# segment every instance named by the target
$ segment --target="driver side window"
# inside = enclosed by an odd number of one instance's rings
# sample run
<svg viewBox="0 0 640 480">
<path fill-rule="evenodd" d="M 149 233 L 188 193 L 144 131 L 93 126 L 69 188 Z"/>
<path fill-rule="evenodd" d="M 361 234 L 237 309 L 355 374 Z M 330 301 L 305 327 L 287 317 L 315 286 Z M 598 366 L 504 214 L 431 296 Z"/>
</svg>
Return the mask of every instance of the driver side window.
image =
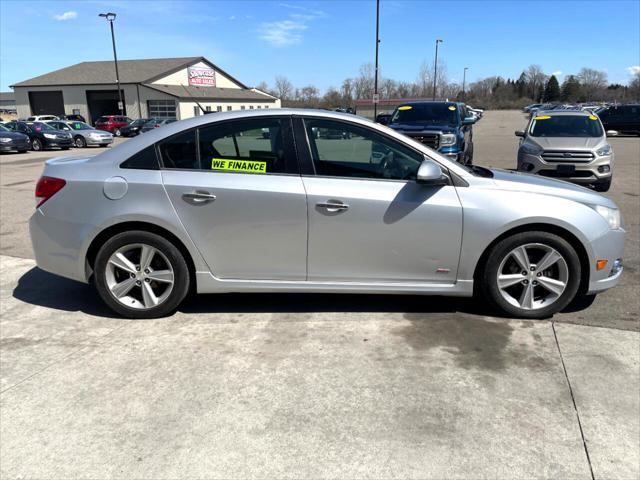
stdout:
<svg viewBox="0 0 640 480">
<path fill-rule="evenodd" d="M 329 176 L 399 180 L 414 180 L 420 165 L 423 159 L 422 155 L 372 130 L 345 122 L 320 119 L 304 119 L 316 175 Z"/>
</svg>

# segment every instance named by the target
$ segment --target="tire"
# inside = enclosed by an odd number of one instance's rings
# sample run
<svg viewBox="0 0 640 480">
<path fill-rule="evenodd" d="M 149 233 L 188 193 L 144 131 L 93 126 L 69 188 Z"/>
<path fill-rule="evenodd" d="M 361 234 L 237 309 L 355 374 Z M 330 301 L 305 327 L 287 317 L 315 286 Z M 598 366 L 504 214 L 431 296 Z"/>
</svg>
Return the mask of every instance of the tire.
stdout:
<svg viewBox="0 0 640 480">
<path fill-rule="evenodd" d="M 144 231 L 130 231 L 115 235 L 102 246 L 97 255 L 94 266 L 94 283 L 101 298 L 112 310 L 124 317 L 138 319 L 146 319 L 163 317 L 173 313 L 186 296 L 189 290 L 190 278 L 186 260 L 174 244 L 156 234 Z M 155 250 L 147 269 L 144 269 L 143 248 Z M 152 280 L 154 273 L 162 271 L 164 280 Z M 172 283 L 169 283 L 167 272 L 172 272 Z M 109 260 L 119 253 L 115 264 Z M 155 297 L 149 297 L 149 288 Z M 159 302 L 153 307 L 153 298 Z M 120 299 L 116 295 L 117 291 L 121 292 Z M 119 261 L 124 257 L 128 262 Z"/>
<path fill-rule="evenodd" d="M 71 148 L 69 147 L 61 147 L 62 150 L 68 150 Z"/>
<path fill-rule="evenodd" d="M 31 145 L 31 149 L 34 151 L 41 151 L 43 150 L 43 146 L 42 141 L 36 138 L 32 140 Z"/>
<path fill-rule="evenodd" d="M 109 144 L 100 144 L 100 147 L 105 148 L 109 146 Z"/>
<path fill-rule="evenodd" d="M 612 181 L 611 177 L 606 180 L 595 183 L 593 185 L 594 190 L 598 192 L 606 192 L 610 189 Z"/>
<path fill-rule="evenodd" d="M 548 232 L 533 231 L 516 234 L 497 243 L 490 251 L 483 269 L 476 280 L 480 282 L 479 289 L 489 303 L 501 313 L 515 318 L 538 319 L 547 318 L 564 309 L 575 297 L 580 284 L 581 272 L 581 265 L 577 254 L 573 247 L 564 239 Z M 547 258 L 552 259 L 558 254 L 560 258 L 542 271 L 535 270 L 537 266 L 548 254 L 552 254 Z M 527 253 L 527 262 L 518 261 L 513 252 L 520 252 L 523 247 Z M 499 272 L 504 281 L 503 288 L 499 286 L 498 278 Z M 549 285 L 557 291 L 548 290 L 542 283 Z M 526 288 L 532 293 L 529 297 L 525 295 Z M 524 271 L 523 263 L 529 267 Z M 560 291 L 560 284 L 565 285 Z"/>
<path fill-rule="evenodd" d="M 18 150 L 18 153 L 25 153 L 29 150 Z"/>
<path fill-rule="evenodd" d="M 82 136 L 79 135 L 74 138 L 74 143 L 77 148 L 84 148 L 87 146 L 86 141 Z"/>
<path fill-rule="evenodd" d="M 122 135 L 122 133 L 120 129 L 118 128 L 114 131 L 114 135 L 118 137 L 121 137 Z"/>
</svg>

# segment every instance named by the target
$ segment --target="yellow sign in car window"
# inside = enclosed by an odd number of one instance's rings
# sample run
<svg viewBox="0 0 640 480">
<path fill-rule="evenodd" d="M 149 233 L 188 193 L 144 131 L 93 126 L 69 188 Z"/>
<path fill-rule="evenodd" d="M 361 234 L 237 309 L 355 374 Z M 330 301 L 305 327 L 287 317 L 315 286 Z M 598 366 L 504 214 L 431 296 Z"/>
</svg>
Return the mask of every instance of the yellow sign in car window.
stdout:
<svg viewBox="0 0 640 480">
<path fill-rule="evenodd" d="M 548 115 L 542 115 L 544 116 L 539 116 L 535 117 L 535 120 L 544 120 L 549 119 L 552 117 Z"/>
<path fill-rule="evenodd" d="M 594 115 L 590 115 L 589 118 L 592 120 L 597 120 L 598 118 L 598 117 Z"/>
<path fill-rule="evenodd" d="M 454 111 L 456 110 L 456 107 L 452 105 L 451 104 L 448 108 L 449 110 Z"/>
<path fill-rule="evenodd" d="M 211 170 L 234 171 L 252 173 L 266 173 L 267 161 L 258 161 L 238 160 L 213 158 L 212 160 Z"/>
<path fill-rule="evenodd" d="M 411 110 L 412 108 L 412 106 L 406 105 L 407 106 L 402 106 L 398 107 L 398 110 L 402 110 L 400 111 L 407 110 Z"/>
</svg>

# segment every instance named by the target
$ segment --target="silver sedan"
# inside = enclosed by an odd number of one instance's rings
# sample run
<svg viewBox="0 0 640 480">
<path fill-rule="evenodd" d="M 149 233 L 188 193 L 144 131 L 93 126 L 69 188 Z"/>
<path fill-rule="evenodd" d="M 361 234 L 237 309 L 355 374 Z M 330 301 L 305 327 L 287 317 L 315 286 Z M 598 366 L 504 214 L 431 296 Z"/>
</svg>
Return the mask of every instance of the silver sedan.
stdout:
<svg viewBox="0 0 640 480">
<path fill-rule="evenodd" d="M 59 130 L 67 131 L 72 134 L 74 145 L 79 148 L 90 146 L 98 146 L 105 147 L 113 143 L 113 136 L 111 133 L 97 129 L 81 121 L 68 121 L 58 120 L 45 122 Z"/>
<path fill-rule="evenodd" d="M 391 129 L 356 116 L 325 111 L 282 109 L 220 113 L 177 122 L 133 139 L 97 156 L 49 159 L 36 189 L 37 205 L 29 226 L 39 268 L 81 282 L 93 282 L 103 300 L 120 315 L 136 318 L 160 317 L 174 312 L 190 290 L 202 293 L 231 292 L 302 292 L 403 293 L 467 296 L 478 295 L 503 314 L 526 318 L 542 318 L 564 309 L 576 296 L 599 293 L 617 284 L 622 274 L 622 257 L 625 233 L 618 208 L 611 200 L 580 186 L 523 173 L 463 166 Z M 346 131 L 344 138 L 317 138 L 315 131 Z"/>
</svg>

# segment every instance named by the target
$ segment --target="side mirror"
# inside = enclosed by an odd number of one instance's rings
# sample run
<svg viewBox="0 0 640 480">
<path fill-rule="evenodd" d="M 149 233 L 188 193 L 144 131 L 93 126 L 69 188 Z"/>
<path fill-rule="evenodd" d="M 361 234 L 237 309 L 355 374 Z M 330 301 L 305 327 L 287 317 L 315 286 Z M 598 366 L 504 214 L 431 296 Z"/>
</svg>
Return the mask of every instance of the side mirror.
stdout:
<svg viewBox="0 0 640 480">
<path fill-rule="evenodd" d="M 416 178 L 417 183 L 435 186 L 436 185 L 448 185 L 448 180 L 443 174 L 441 167 L 434 161 L 426 158 L 421 164 L 418 170 Z"/>
<path fill-rule="evenodd" d="M 515 133 L 516 136 L 519 137 L 523 137 L 525 136 L 525 132 L 522 130 L 516 130 Z"/>
<path fill-rule="evenodd" d="M 390 118 L 390 116 L 386 114 L 381 114 L 376 117 L 376 123 L 378 123 L 384 125 L 388 125 Z"/>
<path fill-rule="evenodd" d="M 606 136 L 609 137 L 614 137 L 619 135 L 619 132 L 615 130 L 607 130 L 606 132 Z"/>
<path fill-rule="evenodd" d="M 472 117 L 467 117 L 463 120 L 462 124 L 465 125 L 472 125 L 476 123 L 476 120 Z"/>
</svg>

